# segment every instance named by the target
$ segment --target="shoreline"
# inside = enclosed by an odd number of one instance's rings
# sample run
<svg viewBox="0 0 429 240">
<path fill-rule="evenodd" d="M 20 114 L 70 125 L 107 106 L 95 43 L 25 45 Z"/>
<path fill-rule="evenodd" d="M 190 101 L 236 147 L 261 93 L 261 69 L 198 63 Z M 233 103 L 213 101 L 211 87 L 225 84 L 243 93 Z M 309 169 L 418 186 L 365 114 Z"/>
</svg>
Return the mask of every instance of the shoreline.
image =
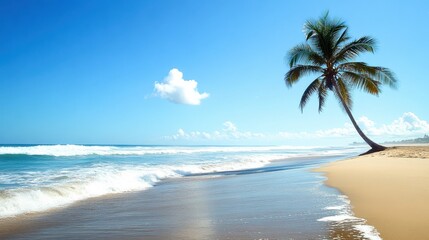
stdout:
<svg viewBox="0 0 429 240">
<path fill-rule="evenodd" d="M 300 167 L 294 165 L 294 162 L 285 161 L 252 172 L 246 171 L 230 175 L 214 176 L 193 176 L 164 181 L 155 187 L 143 191 L 124 194 L 113 195 L 108 198 L 97 198 L 86 201 L 49 213 L 21 217 L 12 222 L 0 224 L 0 238 L 5 239 L 77 239 L 143 239 L 155 240 L 176 238 L 177 239 L 281 239 L 287 238 L 302 239 L 332 239 L 336 238 L 355 240 L 361 237 L 350 238 L 346 236 L 359 236 L 360 232 L 348 225 L 337 224 L 329 221 L 318 221 L 322 218 L 338 214 L 335 209 L 327 210 L 326 207 L 342 205 L 336 190 L 324 186 L 320 174 L 310 172 L 311 166 L 306 164 L 300 159 Z M 319 162 L 319 166 L 329 160 L 323 157 L 318 159 L 308 159 L 309 162 Z"/>
<path fill-rule="evenodd" d="M 353 211 L 356 217 L 367 219 L 368 224 L 375 227 L 383 239 L 429 239 L 427 220 L 429 216 L 429 174 L 429 145 L 421 145 L 417 146 L 406 146 L 390 147 L 384 151 L 333 162 L 314 170 L 323 173 L 327 178 L 325 184 L 338 190 L 343 193 L 350 199 Z"/>
<path fill-rule="evenodd" d="M 138 192 L 143 192 L 155 187 L 166 182 L 178 180 L 185 178 L 197 177 L 200 178 L 207 177 L 211 178 L 212 177 L 227 176 L 240 174 L 249 174 L 261 172 L 266 172 L 286 170 L 296 168 L 298 164 L 302 167 L 307 166 L 311 167 L 315 164 L 320 165 L 326 163 L 325 160 L 330 161 L 337 161 L 344 158 L 346 155 L 320 155 L 316 156 L 294 156 L 286 158 L 272 159 L 267 161 L 263 166 L 240 169 L 234 169 L 210 172 L 194 173 L 189 173 L 177 176 L 161 178 L 154 182 L 152 186 L 143 189 L 119 192 L 112 192 L 80 199 L 69 202 L 41 210 L 30 211 L 6 216 L 0 216 L 0 223 L 4 222 L 7 220 L 12 220 L 22 218 L 30 218 L 34 216 L 44 215 L 57 212 L 70 207 L 76 206 L 87 201 L 95 201 L 112 198 L 112 197 L 130 194 Z M 316 163 L 312 161 L 317 159 Z"/>
</svg>

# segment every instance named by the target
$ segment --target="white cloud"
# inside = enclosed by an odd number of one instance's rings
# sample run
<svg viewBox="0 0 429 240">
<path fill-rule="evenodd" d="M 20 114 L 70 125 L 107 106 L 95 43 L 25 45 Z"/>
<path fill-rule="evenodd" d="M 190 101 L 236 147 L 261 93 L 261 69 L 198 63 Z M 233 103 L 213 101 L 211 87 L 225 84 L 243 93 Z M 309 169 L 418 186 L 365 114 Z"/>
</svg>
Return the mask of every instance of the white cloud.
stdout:
<svg viewBox="0 0 429 240">
<path fill-rule="evenodd" d="M 422 120 L 413 113 L 407 112 L 400 117 L 389 124 L 383 124 L 378 127 L 376 123 L 365 116 L 360 117 L 357 121 L 358 124 L 364 132 L 370 136 L 400 137 L 407 137 L 418 136 L 429 133 L 429 122 Z M 314 132 L 279 132 L 278 135 L 283 138 L 293 139 L 294 138 L 317 138 L 340 137 L 345 137 L 358 136 L 355 129 L 351 123 L 345 123 L 343 127 L 323 130 L 319 130 Z"/>
<path fill-rule="evenodd" d="M 366 131 L 371 135 L 379 135 L 400 136 L 408 136 L 425 134 L 429 134 L 429 123 L 426 121 L 421 119 L 411 112 L 406 112 L 399 118 L 395 120 L 390 124 L 377 127 L 374 125 L 366 126 Z"/>
<path fill-rule="evenodd" d="M 373 128 L 375 125 L 375 123 L 367 117 L 365 116 L 363 116 L 358 119 L 358 124 L 362 125 L 363 127 L 367 129 L 369 128 Z"/>
<path fill-rule="evenodd" d="M 199 105 L 203 99 L 209 97 L 209 93 L 199 93 L 197 89 L 198 83 L 194 80 L 183 80 L 183 73 L 178 70 L 179 69 L 174 68 L 169 71 L 168 76 L 164 78 L 164 82 L 161 83 L 155 82 L 154 88 L 157 95 L 172 102 L 180 104 Z"/>
<path fill-rule="evenodd" d="M 214 131 L 213 132 L 195 131 L 186 132 L 180 128 L 175 135 L 163 137 L 166 139 L 173 140 L 185 139 L 183 140 L 221 140 L 244 139 L 249 139 L 262 138 L 265 136 L 260 133 L 255 133 L 248 131 L 239 131 L 235 124 L 229 121 L 223 122 L 223 129 Z"/>
<path fill-rule="evenodd" d="M 225 121 L 223 125 L 224 127 L 224 131 L 234 132 L 237 131 L 237 127 L 231 122 L 230 121 L 226 121 L 226 123 Z"/>
<path fill-rule="evenodd" d="M 277 133 L 257 133 L 249 131 L 240 131 L 235 124 L 230 121 L 225 121 L 221 129 L 212 132 L 196 131 L 186 131 L 181 128 L 174 135 L 163 137 L 169 140 L 209 140 L 213 141 L 220 140 L 262 140 L 266 142 L 270 140 L 274 141 L 278 140 L 282 141 L 286 139 L 295 140 L 302 139 L 300 140 L 314 139 L 312 140 L 334 138 L 359 138 L 359 136 L 351 123 L 347 122 L 341 127 L 328 129 L 324 129 L 311 132 L 306 131 L 294 132 L 285 131 Z M 370 137 L 377 137 L 386 140 L 394 138 L 400 139 L 423 136 L 425 134 L 429 134 L 429 123 L 410 112 L 407 112 L 389 124 L 377 124 L 365 116 L 358 118 L 357 121 L 362 130 Z"/>
<path fill-rule="evenodd" d="M 324 130 L 319 130 L 315 132 L 315 136 L 319 138 L 330 137 L 337 137 L 352 136 L 356 131 L 352 125 L 346 122 L 342 128 L 335 128 Z"/>
<path fill-rule="evenodd" d="M 248 131 L 243 132 L 238 130 L 236 126 L 232 122 L 228 121 L 227 121 L 223 123 L 223 127 L 224 125 L 223 134 L 219 133 L 218 136 L 222 136 L 225 138 L 243 139 L 259 138 L 264 136 L 263 134 L 259 133 L 255 133 Z"/>
</svg>

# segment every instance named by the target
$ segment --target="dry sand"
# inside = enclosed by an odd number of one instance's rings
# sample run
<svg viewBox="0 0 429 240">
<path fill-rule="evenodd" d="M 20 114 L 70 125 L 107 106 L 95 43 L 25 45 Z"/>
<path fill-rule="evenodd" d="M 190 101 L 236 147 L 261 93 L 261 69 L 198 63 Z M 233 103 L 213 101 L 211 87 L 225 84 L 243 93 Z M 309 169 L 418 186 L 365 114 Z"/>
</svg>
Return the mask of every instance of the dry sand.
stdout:
<svg viewBox="0 0 429 240">
<path fill-rule="evenodd" d="M 393 147 L 384 151 L 341 161 L 337 161 L 317 170 L 325 173 L 328 178 L 327 184 L 338 189 L 350 198 L 355 216 L 367 219 L 368 224 L 375 226 L 383 239 L 391 240 L 416 239 L 429 239 L 429 145 L 424 146 L 407 146 Z"/>
</svg>

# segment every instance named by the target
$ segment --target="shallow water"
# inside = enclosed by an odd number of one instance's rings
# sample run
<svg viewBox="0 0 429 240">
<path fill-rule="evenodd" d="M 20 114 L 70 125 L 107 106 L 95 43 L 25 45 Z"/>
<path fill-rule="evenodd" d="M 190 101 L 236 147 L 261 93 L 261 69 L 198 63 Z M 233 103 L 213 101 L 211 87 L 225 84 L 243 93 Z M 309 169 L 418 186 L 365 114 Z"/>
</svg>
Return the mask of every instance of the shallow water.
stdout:
<svg viewBox="0 0 429 240">
<path fill-rule="evenodd" d="M 280 147 L 153 147 L 129 146 L 125 147 L 111 146 L 36 146 L 35 150 L 28 148 L 0 149 L 0 164 L 4 167 L 1 173 L 2 194 L 0 198 L 3 204 L 3 218 L 0 222 L 0 237 L 8 239 L 242 239 L 366 239 L 364 221 L 353 217 L 346 199 L 335 190 L 323 185 L 321 174 L 309 172 L 310 167 L 361 152 L 359 148 L 302 148 Z M 377 239 L 369 230 L 368 239 Z"/>
</svg>

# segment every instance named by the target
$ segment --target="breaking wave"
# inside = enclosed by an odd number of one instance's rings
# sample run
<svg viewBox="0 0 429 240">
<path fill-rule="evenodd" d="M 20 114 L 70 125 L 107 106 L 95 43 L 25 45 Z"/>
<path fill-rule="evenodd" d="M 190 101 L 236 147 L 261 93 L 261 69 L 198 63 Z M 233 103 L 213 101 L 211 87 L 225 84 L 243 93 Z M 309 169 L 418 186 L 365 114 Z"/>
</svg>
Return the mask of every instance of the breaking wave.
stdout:
<svg viewBox="0 0 429 240">
<path fill-rule="evenodd" d="M 97 155 L 105 156 L 110 155 L 138 155 L 161 154 L 178 154 L 207 153 L 230 152 L 253 152 L 276 151 L 285 151 L 289 150 L 298 151 L 318 150 L 322 147 L 312 146 L 310 147 L 304 146 L 297 147 L 293 146 L 268 146 L 236 147 L 177 147 L 161 146 L 163 147 L 141 146 L 97 146 L 75 145 L 38 145 L 36 146 L 0 146 L 0 155 L 35 155 L 54 156 L 58 157 L 65 156 L 74 156 Z"/>
<path fill-rule="evenodd" d="M 275 160 L 299 157 L 332 156 L 348 154 L 356 152 L 356 148 L 332 148 L 277 146 L 214 147 L 140 146 L 96 146 L 74 145 L 39 145 L 37 146 L 0 146 L 0 164 L 4 164 L 0 170 L 0 218 L 16 216 L 22 214 L 45 211 L 54 208 L 66 206 L 80 200 L 112 194 L 144 190 L 152 187 L 158 182 L 168 178 L 176 178 L 185 176 L 237 171 L 260 168 Z M 46 156 L 55 157 L 52 162 L 38 156 Z"/>
<path fill-rule="evenodd" d="M 1 174 L 0 179 L 0 183 L 7 184 L 16 184 L 22 182 L 26 184 L 26 187 L 6 189 L 0 191 L 0 218 L 15 216 L 20 214 L 45 211 L 54 208 L 68 205 L 77 201 L 105 195 L 135 191 L 140 191 L 152 187 L 158 182 L 167 178 L 175 178 L 194 174 L 222 172 L 261 167 L 269 163 L 270 161 L 255 158 L 253 161 L 242 161 L 226 163 L 212 163 L 196 165 L 166 165 L 148 166 L 100 164 L 87 168 L 80 169 L 76 168 L 64 169 L 60 171 L 48 171 L 36 173 L 31 171 L 22 173 L 18 175 L 14 174 Z"/>
</svg>

